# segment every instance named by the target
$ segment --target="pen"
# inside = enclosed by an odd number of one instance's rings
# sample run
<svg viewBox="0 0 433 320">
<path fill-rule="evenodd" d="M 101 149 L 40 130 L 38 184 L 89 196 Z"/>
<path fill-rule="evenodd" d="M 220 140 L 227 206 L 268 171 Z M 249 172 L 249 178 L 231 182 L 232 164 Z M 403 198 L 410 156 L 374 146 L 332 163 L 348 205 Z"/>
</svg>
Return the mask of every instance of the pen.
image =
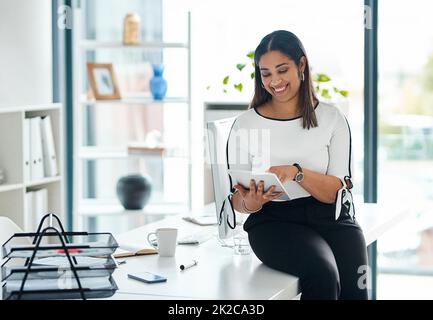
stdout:
<svg viewBox="0 0 433 320">
<path fill-rule="evenodd" d="M 183 271 L 184 270 L 192 267 L 198 264 L 198 261 L 196 260 L 194 260 L 188 264 L 183 265 L 185 264 L 180 265 L 180 269 Z"/>
</svg>

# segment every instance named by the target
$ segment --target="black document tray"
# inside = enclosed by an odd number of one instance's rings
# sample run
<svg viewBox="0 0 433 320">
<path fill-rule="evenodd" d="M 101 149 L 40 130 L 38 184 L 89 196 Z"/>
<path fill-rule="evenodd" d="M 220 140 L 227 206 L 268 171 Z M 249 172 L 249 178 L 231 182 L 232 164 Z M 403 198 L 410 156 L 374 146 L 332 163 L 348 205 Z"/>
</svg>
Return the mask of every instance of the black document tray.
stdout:
<svg viewBox="0 0 433 320">
<path fill-rule="evenodd" d="M 108 277 L 113 273 L 117 265 L 112 256 L 104 258 L 78 257 L 74 260 L 74 264 L 77 274 L 80 278 L 93 277 Z M 57 279 L 62 277 L 65 272 L 70 272 L 71 270 L 68 260 L 64 257 L 57 257 L 55 258 L 49 258 L 55 262 L 60 262 L 62 265 L 50 265 L 42 264 L 37 260 L 34 261 L 31 269 L 29 270 L 27 279 Z M 22 280 L 27 271 L 26 259 L 8 259 L 2 266 L 1 271 L 2 280 Z"/>
<path fill-rule="evenodd" d="M 80 289 L 66 289 L 44 290 L 25 290 L 21 293 L 21 297 L 19 297 L 19 290 L 15 290 L 11 292 L 7 292 L 6 282 L 3 286 L 3 300 L 31 300 L 66 299 L 81 299 L 82 297 Z M 84 295 L 85 299 L 100 298 L 107 298 L 113 296 L 118 289 L 118 288 L 113 278 L 110 275 L 109 281 L 110 287 L 102 289 L 95 289 L 83 287 L 82 292 Z M 70 281 L 76 281 L 74 278 Z"/>
<path fill-rule="evenodd" d="M 72 256 L 105 256 L 113 254 L 119 245 L 111 233 L 98 233 L 76 232 L 60 232 L 61 236 L 66 238 L 70 241 L 65 244 L 69 254 Z M 2 247 L 3 258 L 30 258 L 33 254 L 35 250 L 35 238 L 39 237 L 40 233 L 17 233 L 10 238 Z M 58 256 L 64 256 L 65 252 L 63 245 L 58 240 L 58 234 L 54 232 L 47 232 L 44 236 L 44 243 L 39 246 L 35 257 L 38 258 Z"/>
<path fill-rule="evenodd" d="M 2 288 L 3 300 L 31 299 L 43 300 L 48 299 L 73 299 L 104 298 L 112 296 L 118 288 L 112 276 L 113 271 L 117 266 L 111 254 L 118 248 L 118 244 L 111 233 L 65 232 L 59 217 L 51 213 L 44 216 L 39 224 L 36 233 L 16 233 L 2 247 L 3 258 L 8 260 L 2 265 L 1 272 L 4 283 Z M 40 259 L 51 260 L 42 265 Z M 44 221 L 49 221 L 49 226 L 44 228 Z M 53 227 L 53 221 L 58 223 L 58 228 Z"/>
</svg>

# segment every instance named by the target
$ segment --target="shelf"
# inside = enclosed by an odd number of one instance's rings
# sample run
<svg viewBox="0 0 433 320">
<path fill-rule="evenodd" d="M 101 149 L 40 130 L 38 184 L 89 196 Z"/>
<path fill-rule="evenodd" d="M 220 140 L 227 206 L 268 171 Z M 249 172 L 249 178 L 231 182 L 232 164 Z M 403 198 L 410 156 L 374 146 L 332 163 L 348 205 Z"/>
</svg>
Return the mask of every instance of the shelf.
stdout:
<svg viewBox="0 0 433 320">
<path fill-rule="evenodd" d="M 7 181 L 0 185 L 0 214 L 12 219 L 24 232 L 34 230 L 35 224 L 42 211 L 55 212 L 63 219 L 65 218 L 64 205 L 63 164 L 63 109 L 61 103 L 47 103 L 45 104 L 33 104 L 6 106 L 0 110 L 0 141 L 1 167 L 5 170 Z M 50 116 L 54 146 L 58 162 L 58 176 L 29 180 L 25 171 L 26 148 L 32 143 L 27 120 L 29 118 Z M 44 196 L 37 196 L 29 203 L 29 196 L 26 191 L 45 188 Z"/>
<path fill-rule="evenodd" d="M 183 43 L 161 42 L 143 42 L 137 45 L 126 45 L 121 42 L 98 41 L 96 40 L 82 40 L 80 43 L 80 47 L 85 50 L 104 49 L 152 49 L 175 48 L 189 48 L 188 43 Z"/>
<path fill-rule="evenodd" d="M 149 204 L 145 206 L 142 210 L 125 210 L 122 205 L 117 202 L 110 200 L 83 200 L 80 205 L 78 210 L 78 214 L 82 217 L 112 216 L 119 215 L 137 215 L 141 214 L 150 215 L 174 215 L 188 212 L 188 208 L 187 205 L 177 204 L 179 203 L 167 204 Z"/>
<path fill-rule="evenodd" d="M 38 111 L 57 110 L 61 110 L 61 106 L 63 106 L 59 103 L 48 103 L 46 104 L 34 105 L 26 106 L 6 107 L 0 108 L 0 114 L 6 113 L 21 112 L 34 112 Z"/>
<path fill-rule="evenodd" d="M 94 147 L 81 147 L 79 154 L 79 158 L 82 159 L 90 160 L 103 159 L 124 159 L 128 158 L 128 153 L 126 148 L 116 148 Z"/>
<path fill-rule="evenodd" d="M 177 155 L 173 154 L 174 149 L 148 148 L 147 151 L 134 150 L 132 147 L 130 154 L 127 147 L 123 148 L 115 147 L 110 148 L 108 147 L 97 147 L 93 146 L 91 147 L 81 147 L 79 154 L 79 158 L 85 160 L 112 159 L 125 159 L 137 157 L 137 158 L 145 156 L 164 156 L 164 158 L 183 158 L 187 159 L 187 156 Z M 142 150 L 142 146 L 140 149 Z"/>
<path fill-rule="evenodd" d="M 148 147 L 144 145 L 140 144 L 131 144 L 129 145 L 128 146 L 128 151 L 127 151 L 129 156 L 139 156 L 143 155 L 145 156 L 149 155 L 164 156 L 167 150 L 163 147 Z"/>
<path fill-rule="evenodd" d="M 113 105 L 122 104 L 139 104 L 143 105 L 152 104 L 180 103 L 187 104 L 189 99 L 182 97 L 168 97 L 163 100 L 155 100 L 151 97 L 145 97 L 135 96 L 133 97 L 123 97 L 122 99 L 114 100 L 89 100 L 84 97 L 81 98 L 80 103 L 83 105 L 109 104 L 115 104 Z"/>
<path fill-rule="evenodd" d="M 0 187 L 0 192 L 4 192 L 16 190 L 21 188 L 24 186 L 21 184 L 1 184 Z"/>
<path fill-rule="evenodd" d="M 47 184 L 61 181 L 61 176 L 57 176 L 53 177 L 47 177 L 33 181 L 26 182 L 25 185 L 27 187 L 33 187 Z"/>
</svg>

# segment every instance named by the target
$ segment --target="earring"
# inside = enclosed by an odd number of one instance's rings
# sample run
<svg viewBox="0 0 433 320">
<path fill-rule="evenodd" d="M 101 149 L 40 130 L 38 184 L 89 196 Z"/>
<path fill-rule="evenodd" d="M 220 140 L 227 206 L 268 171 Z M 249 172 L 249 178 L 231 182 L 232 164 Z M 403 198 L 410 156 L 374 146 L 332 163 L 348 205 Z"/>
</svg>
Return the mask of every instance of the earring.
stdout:
<svg viewBox="0 0 433 320">
<path fill-rule="evenodd" d="M 301 80 L 302 82 L 305 81 L 305 76 L 303 71 L 301 74 Z"/>
</svg>

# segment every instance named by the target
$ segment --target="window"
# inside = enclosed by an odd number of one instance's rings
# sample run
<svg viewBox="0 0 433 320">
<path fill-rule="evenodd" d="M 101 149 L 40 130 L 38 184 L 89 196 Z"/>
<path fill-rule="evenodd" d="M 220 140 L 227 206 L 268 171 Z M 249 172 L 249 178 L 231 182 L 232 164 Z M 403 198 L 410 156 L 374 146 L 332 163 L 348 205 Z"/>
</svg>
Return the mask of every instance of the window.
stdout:
<svg viewBox="0 0 433 320">
<path fill-rule="evenodd" d="M 392 2 L 386 1 L 379 1 L 379 31 L 378 35 L 379 49 L 379 108 L 378 196 L 379 201 L 406 201 L 416 213 L 382 238 L 378 244 L 379 251 L 378 262 L 380 273 L 424 274 L 433 275 L 433 118 L 433 24 L 430 13 L 433 9 L 433 4 L 427 1 L 415 0 L 410 3 L 401 0 Z M 401 288 L 404 292 L 421 292 L 428 289 L 422 285 L 413 290 Z M 391 292 L 382 292 L 390 297 L 394 297 Z M 386 286 L 380 286 L 378 291 L 385 290 Z"/>
<path fill-rule="evenodd" d="M 194 25 L 201 28 L 192 28 L 194 42 L 199 44 L 194 49 L 194 64 L 202 66 L 194 75 L 198 82 L 193 92 L 202 92 L 202 99 L 206 101 L 250 102 L 253 94 L 253 82 L 249 76 L 253 69 L 249 64 L 245 68 L 249 72 L 239 72 L 236 68 L 236 64 L 249 62 L 246 54 L 255 49 L 259 42 L 266 34 L 279 29 L 289 30 L 297 35 L 303 43 L 309 57 L 313 72 L 327 74 L 331 79 L 334 86 L 349 91 L 348 101 L 336 100 L 337 104 L 347 115 L 351 128 L 354 151 L 354 193 L 361 197 L 363 193 L 363 92 L 364 80 L 363 76 L 364 48 L 364 4 L 362 0 L 350 1 L 334 1 L 319 2 L 311 0 L 301 2 L 276 0 L 264 5 L 262 1 L 248 1 L 248 3 L 233 1 L 206 2 L 202 5 L 193 7 Z M 222 82 L 226 75 L 231 76 L 227 93 L 223 93 Z M 232 86 L 240 81 L 245 85 L 241 93 Z M 315 8 L 310 10 L 305 8 Z"/>
</svg>

